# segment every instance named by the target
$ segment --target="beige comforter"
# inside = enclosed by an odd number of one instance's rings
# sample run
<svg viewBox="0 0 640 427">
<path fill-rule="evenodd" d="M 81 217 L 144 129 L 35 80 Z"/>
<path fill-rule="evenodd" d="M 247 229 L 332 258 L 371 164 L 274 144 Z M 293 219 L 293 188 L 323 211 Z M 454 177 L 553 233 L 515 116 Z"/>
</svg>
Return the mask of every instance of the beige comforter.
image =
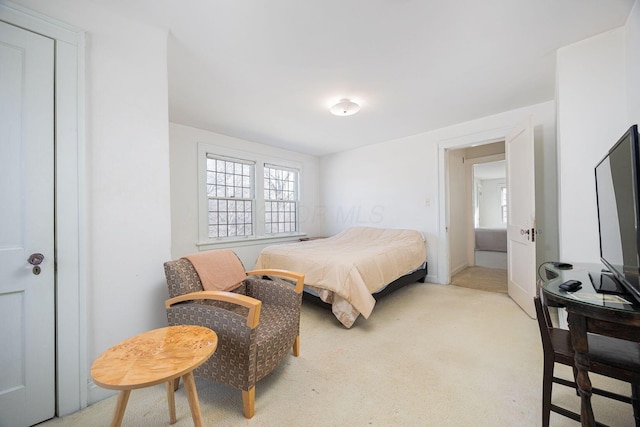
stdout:
<svg viewBox="0 0 640 427">
<path fill-rule="evenodd" d="M 359 313 L 368 318 L 375 304 L 372 294 L 398 278 L 420 267 L 426 261 L 426 249 L 423 236 L 419 231 L 399 229 L 386 229 L 367 227 L 352 227 L 330 238 L 295 243 L 276 245 L 265 248 L 259 255 L 255 269 L 268 268 L 283 269 L 305 273 L 305 284 L 313 288 L 325 302 L 332 303 L 334 315 L 347 327 L 351 327 Z"/>
</svg>

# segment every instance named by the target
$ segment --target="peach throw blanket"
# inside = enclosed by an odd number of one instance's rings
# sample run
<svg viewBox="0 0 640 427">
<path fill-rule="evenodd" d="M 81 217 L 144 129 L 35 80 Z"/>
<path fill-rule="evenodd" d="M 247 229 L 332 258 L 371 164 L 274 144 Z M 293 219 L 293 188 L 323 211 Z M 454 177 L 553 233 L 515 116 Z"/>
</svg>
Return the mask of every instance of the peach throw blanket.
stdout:
<svg viewBox="0 0 640 427">
<path fill-rule="evenodd" d="M 243 265 L 235 253 L 230 250 L 214 250 L 188 255 L 184 257 L 191 262 L 199 276 L 205 291 L 230 291 L 240 286 L 241 282 L 246 278 L 246 274 Z"/>
</svg>

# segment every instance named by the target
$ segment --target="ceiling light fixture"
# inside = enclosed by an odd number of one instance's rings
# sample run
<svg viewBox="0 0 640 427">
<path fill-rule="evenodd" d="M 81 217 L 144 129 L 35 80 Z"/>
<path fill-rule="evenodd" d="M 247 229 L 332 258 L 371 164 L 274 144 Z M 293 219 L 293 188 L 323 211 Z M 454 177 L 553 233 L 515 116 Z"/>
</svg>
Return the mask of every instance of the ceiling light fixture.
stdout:
<svg viewBox="0 0 640 427">
<path fill-rule="evenodd" d="M 337 116 L 348 116 L 352 115 L 356 113 L 360 110 L 360 106 L 352 100 L 344 98 L 339 101 L 339 102 L 335 104 L 330 107 L 330 112 Z"/>
</svg>

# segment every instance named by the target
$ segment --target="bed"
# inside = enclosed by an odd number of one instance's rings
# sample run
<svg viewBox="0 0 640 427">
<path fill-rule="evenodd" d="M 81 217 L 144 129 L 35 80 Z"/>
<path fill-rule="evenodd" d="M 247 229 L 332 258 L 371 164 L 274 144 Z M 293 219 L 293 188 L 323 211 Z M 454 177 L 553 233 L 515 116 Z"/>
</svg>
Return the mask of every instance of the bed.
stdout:
<svg viewBox="0 0 640 427">
<path fill-rule="evenodd" d="M 506 228 L 475 228 L 475 264 L 479 266 L 494 268 L 507 269 L 507 232 Z"/>
<path fill-rule="evenodd" d="M 507 250 L 507 232 L 506 228 L 475 228 L 475 249 L 479 251 L 506 252 Z"/>
<path fill-rule="evenodd" d="M 350 328 L 358 316 L 369 317 L 376 302 L 376 296 L 382 296 L 408 283 L 423 281 L 427 273 L 425 240 L 423 234 L 417 230 L 375 228 L 371 227 L 352 227 L 334 236 L 322 239 L 269 246 L 261 251 L 256 263 L 256 269 L 269 268 L 290 270 L 305 274 L 305 300 L 311 295 L 330 305 L 334 315 L 345 327 Z"/>
</svg>

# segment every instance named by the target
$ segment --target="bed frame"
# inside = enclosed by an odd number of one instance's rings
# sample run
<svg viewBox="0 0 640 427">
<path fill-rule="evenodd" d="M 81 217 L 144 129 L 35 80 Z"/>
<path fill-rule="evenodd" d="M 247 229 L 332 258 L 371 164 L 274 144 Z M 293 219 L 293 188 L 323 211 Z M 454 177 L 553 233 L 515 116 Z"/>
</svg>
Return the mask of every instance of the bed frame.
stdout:
<svg viewBox="0 0 640 427">
<path fill-rule="evenodd" d="M 426 263 L 418 269 L 406 275 L 400 277 L 372 295 L 376 301 L 385 296 L 392 293 L 406 285 L 418 282 L 425 283 L 425 279 L 427 274 L 427 263 Z M 331 309 L 331 304 L 323 301 L 317 296 L 305 291 L 303 294 L 303 301 L 311 303 L 327 309 Z"/>
</svg>

